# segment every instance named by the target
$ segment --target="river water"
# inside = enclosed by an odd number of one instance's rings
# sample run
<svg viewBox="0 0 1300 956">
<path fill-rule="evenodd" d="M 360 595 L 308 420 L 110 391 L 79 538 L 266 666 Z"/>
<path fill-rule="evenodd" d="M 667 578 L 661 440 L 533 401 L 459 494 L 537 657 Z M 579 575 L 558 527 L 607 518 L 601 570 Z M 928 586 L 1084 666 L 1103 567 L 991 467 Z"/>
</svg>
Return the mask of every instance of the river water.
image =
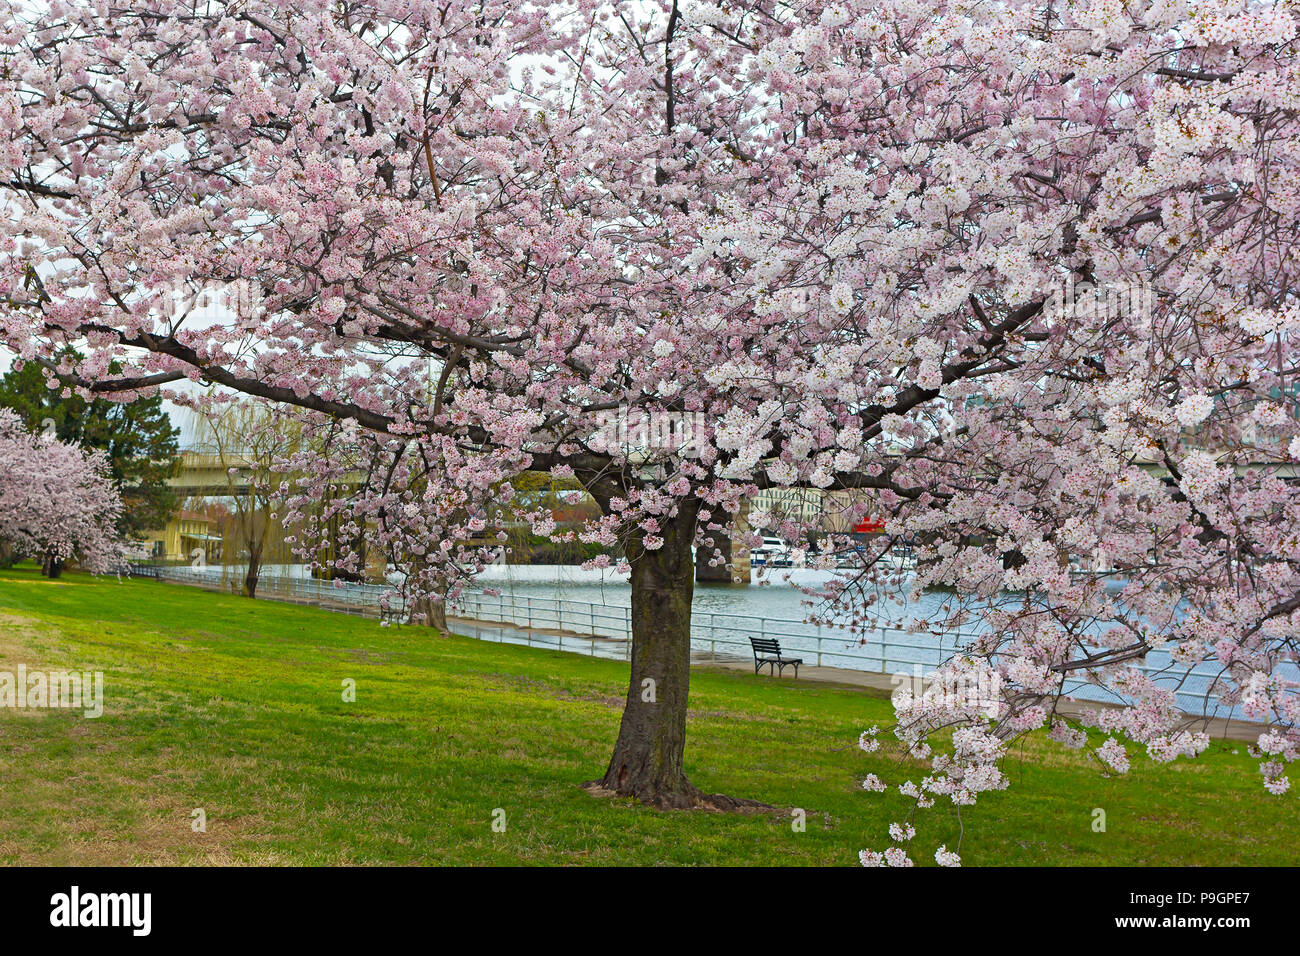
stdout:
<svg viewBox="0 0 1300 956">
<path fill-rule="evenodd" d="M 833 580 L 834 572 L 804 569 L 770 569 L 761 577 L 756 568 L 753 584 L 696 583 L 692 608 L 695 614 L 718 613 L 801 622 L 810 614 L 809 598 L 801 587 L 819 587 Z M 609 569 L 586 570 L 574 565 L 496 565 L 488 567 L 476 577 L 474 587 L 495 589 L 524 598 L 554 599 L 623 608 L 629 607 L 631 592 L 628 576 Z M 919 602 L 900 607 L 891 603 L 880 610 L 883 616 L 900 623 L 913 617 L 930 617 L 949 595 L 925 593 Z M 263 581 L 281 578 L 301 579 L 311 576 L 304 565 L 273 564 L 262 567 Z M 198 571 L 241 581 L 243 568 L 210 565 Z"/>
<path fill-rule="evenodd" d="M 754 583 L 746 586 L 723 583 L 696 583 L 692 607 L 695 614 L 714 612 L 786 620 L 802 620 L 810 614 L 809 598 L 801 587 L 821 587 L 834 579 L 834 572 L 805 569 L 771 569 L 762 578 L 755 572 Z M 537 565 L 489 566 L 477 579 L 478 584 L 518 595 L 555 598 L 621 607 L 629 607 L 631 592 L 627 575 L 619 575 L 611 570 L 585 570 L 575 566 Z M 925 594 L 920 604 L 908 605 L 907 616 L 930 615 L 937 611 L 945 595 Z M 899 608 L 893 619 L 902 621 L 904 613 Z"/>
</svg>

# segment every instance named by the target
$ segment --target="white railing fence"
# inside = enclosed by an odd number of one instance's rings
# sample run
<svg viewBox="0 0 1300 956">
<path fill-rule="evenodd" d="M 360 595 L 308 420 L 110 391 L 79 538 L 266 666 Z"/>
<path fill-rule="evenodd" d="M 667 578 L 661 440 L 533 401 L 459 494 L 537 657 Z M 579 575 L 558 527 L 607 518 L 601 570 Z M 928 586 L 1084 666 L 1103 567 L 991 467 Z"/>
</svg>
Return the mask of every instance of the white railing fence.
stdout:
<svg viewBox="0 0 1300 956">
<path fill-rule="evenodd" d="M 818 625 L 805 621 L 695 609 L 692 624 L 692 657 L 698 661 L 752 661 L 751 637 L 778 639 L 784 656 L 801 657 L 805 665 L 920 677 L 947 659 L 976 635 L 968 632 L 918 633 L 900 628 L 880 627 L 856 634 L 840 626 Z M 486 640 L 546 647 L 615 660 L 629 660 L 631 651 L 631 607 L 509 592 L 491 594 L 475 590 L 463 594 L 447 606 L 448 616 L 456 619 L 455 632 Z M 260 578 L 257 595 L 327 607 L 331 610 L 406 623 L 406 609 L 392 587 L 279 575 Z M 1172 687 L 1179 707 L 1189 712 L 1231 716 L 1227 707 L 1219 707 L 1212 685 L 1217 672 L 1201 668 L 1172 667 L 1160 652 L 1152 652 L 1147 662 L 1133 665 L 1137 670 Z M 143 565 L 132 573 L 211 589 L 237 592 L 243 580 L 242 570 Z M 1068 683 L 1065 692 L 1083 699 L 1108 700 L 1103 690 L 1081 679 Z"/>
</svg>

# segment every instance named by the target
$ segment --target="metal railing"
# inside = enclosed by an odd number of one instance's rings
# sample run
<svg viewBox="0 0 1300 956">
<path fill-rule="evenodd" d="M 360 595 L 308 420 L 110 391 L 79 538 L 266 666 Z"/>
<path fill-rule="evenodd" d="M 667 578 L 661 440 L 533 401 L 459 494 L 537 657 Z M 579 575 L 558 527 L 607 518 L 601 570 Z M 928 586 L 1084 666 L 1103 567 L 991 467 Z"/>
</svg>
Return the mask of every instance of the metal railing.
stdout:
<svg viewBox="0 0 1300 956">
<path fill-rule="evenodd" d="M 690 627 L 693 660 L 732 662 L 753 660 L 749 638 L 777 638 L 785 655 L 803 658 L 805 665 L 918 677 L 938 666 L 977 635 L 973 632 L 923 633 L 885 626 L 854 634 L 846 627 L 797 620 L 696 609 Z M 506 592 L 493 594 L 473 590 L 448 603 L 447 616 L 457 619 L 455 631 L 479 639 L 546 647 L 615 660 L 630 660 L 632 625 L 630 607 Z M 273 575 L 259 579 L 258 595 L 401 623 L 407 622 L 407 608 L 391 586 Z M 1172 685 L 1178 706 L 1188 712 L 1230 714 L 1219 706 L 1212 686 L 1218 673 L 1200 667 L 1171 669 L 1167 656 L 1153 650 L 1146 662 L 1129 665 L 1139 672 Z M 147 577 L 238 593 L 243 571 L 144 565 Z M 1066 684 L 1065 693 L 1084 700 L 1111 700 L 1102 689 L 1080 678 Z"/>
<path fill-rule="evenodd" d="M 310 603 L 338 610 L 352 610 L 364 616 L 383 617 L 386 610 L 384 599 L 395 594 L 389 586 L 324 580 L 316 578 L 269 574 L 258 578 L 257 596 L 273 596 L 301 603 Z M 132 563 L 131 576 L 142 576 L 230 593 L 240 593 L 245 577 L 244 568 L 235 568 L 152 565 Z M 406 609 L 399 599 L 394 610 L 395 614 L 405 618 Z"/>
<path fill-rule="evenodd" d="M 784 651 L 803 656 L 807 665 L 891 672 L 900 666 L 939 665 L 959 644 L 975 635 L 955 632 L 926 640 L 902 628 L 881 627 L 856 637 L 845 628 L 764 616 L 697 610 L 693 614 L 691 631 L 693 652 L 697 658 L 743 660 L 751 657 L 750 637 L 779 639 Z M 447 608 L 449 614 L 479 621 L 500 623 L 522 628 L 551 630 L 631 642 L 631 607 L 510 593 L 490 594 L 475 592 L 464 594 Z"/>
</svg>

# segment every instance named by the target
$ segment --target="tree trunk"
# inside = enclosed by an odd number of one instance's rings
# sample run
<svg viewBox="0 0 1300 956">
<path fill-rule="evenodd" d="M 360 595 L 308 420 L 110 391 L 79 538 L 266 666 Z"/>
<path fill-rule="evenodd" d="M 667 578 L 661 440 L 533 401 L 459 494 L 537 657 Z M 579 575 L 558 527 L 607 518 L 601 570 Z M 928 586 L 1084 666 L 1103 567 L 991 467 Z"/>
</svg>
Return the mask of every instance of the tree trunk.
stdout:
<svg viewBox="0 0 1300 956">
<path fill-rule="evenodd" d="M 245 579 L 243 591 L 244 595 L 250 598 L 255 598 L 260 571 L 261 548 L 249 548 L 249 563 Z"/>
<path fill-rule="evenodd" d="M 50 557 L 47 561 L 45 572 L 51 579 L 55 579 L 60 578 L 63 570 L 63 560 Z"/>
<path fill-rule="evenodd" d="M 694 572 L 690 550 L 695 528 L 695 507 L 686 506 L 677 518 L 661 523 L 662 548 L 643 552 L 639 540 L 632 541 L 631 579 L 632 648 L 630 682 L 615 749 L 604 778 L 587 785 L 596 794 L 630 796 L 661 809 L 703 807 L 731 810 L 764 805 L 723 796 L 704 794 L 689 782 L 683 768 L 689 684 L 691 607 Z"/>
<path fill-rule="evenodd" d="M 445 601 L 426 597 L 421 599 L 419 610 L 423 613 L 425 626 L 437 629 L 445 636 L 448 632 L 448 628 L 445 611 Z"/>
</svg>

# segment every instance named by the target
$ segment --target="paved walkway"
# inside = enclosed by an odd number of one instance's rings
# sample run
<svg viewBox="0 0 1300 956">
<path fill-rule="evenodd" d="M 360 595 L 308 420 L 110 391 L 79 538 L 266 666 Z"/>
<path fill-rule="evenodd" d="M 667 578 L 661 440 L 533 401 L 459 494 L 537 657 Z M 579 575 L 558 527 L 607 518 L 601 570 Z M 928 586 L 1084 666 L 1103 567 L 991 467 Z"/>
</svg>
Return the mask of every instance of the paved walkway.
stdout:
<svg viewBox="0 0 1300 956">
<path fill-rule="evenodd" d="M 898 685 L 893 674 L 852 670 L 839 668 L 800 666 L 797 679 L 886 692 L 887 697 Z M 1225 739 L 1254 742 L 1266 727 L 1257 723 L 1219 718 L 1204 718 L 1188 714 L 1188 730 L 1205 730 L 1212 739 Z M 1056 710 L 1065 717 L 1076 717 L 1085 711 L 1099 708 L 1116 709 L 1119 705 L 1098 701 L 1061 701 Z M 697 661 L 692 662 L 694 667 L 744 671 L 753 674 L 753 661 Z M 795 679 L 788 676 L 782 679 L 786 684 L 795 683 Z M 770 679 L 765 670 L 759 679 Z"/>
<path fill-rule="evenodd" d="M 621 639 L 595 637 L 550 629 L 520 627 L 449 616 L 449 623 L 456 633 L 487 640 L 546 647 L 611 659 L 626 660 L 627 642 Z M 875 691 L 886 697 L 899 685 L 894 674 L 818 666 L 800 666 L 797 679 L 791 676 L 771 678 L 765 672 L 755 679 L 776 679 L 788 684 L 807 681 Z M 1212 738 L 1254 742 L 1264 727 L 1256 723 L 1218 718 L 1207 719 L 1188 715 L 1188 729 L 1206 731 Z M 691 664 L 696 669 L 720 669 L 753 674 L 753 661 L 748 659 L 713 659 L 696 655 Z M 1103 702 L 1062 702 L 1058 704 L 1057 711 L 1066 717 L 1076 717 L 1087 710 L 1101 708 L 1112 709 L 1119 705 Z"/>
<path fill-rule="evenodd" d="M 481 621 L 448 615 L 448 622 L 455 633 L 485 640 L 562 650 L 605 659 L 627 660 L 629 649 L 626 639 L 587 635 L 575 632 Z M 893 674 L 816 666 L 800 666 L 798 680 L 880 692 L 877 696 L 888 696 L 897 685 Z M 1212 738 L 1254 742 L 1264 728 L 1262 724 L 1219 718 L 1204 718 L 1188 714 L 1188 729 L 1206 731 Z M 287 596 L 268 589 L 257 593 L 259 598 L 316 606 L 333 611 L 366 616 L 376 616 L 375 610 L 360 605 Z M 692 667 L 703 669 L 721 669 L 753 673 L 752 659 L 713 659 L 697 656 L 692 661 Z M 1089 701 L 1085 702 L 1060 702 L 1058 712 L 1073 718 L 1088 709 L 1117 707 L 1111 703 Z M 764 673 L 755 679 L 780 680 L 788 684 L 797 683 L 794 677 L 773 678 Z"/>
</svg>

